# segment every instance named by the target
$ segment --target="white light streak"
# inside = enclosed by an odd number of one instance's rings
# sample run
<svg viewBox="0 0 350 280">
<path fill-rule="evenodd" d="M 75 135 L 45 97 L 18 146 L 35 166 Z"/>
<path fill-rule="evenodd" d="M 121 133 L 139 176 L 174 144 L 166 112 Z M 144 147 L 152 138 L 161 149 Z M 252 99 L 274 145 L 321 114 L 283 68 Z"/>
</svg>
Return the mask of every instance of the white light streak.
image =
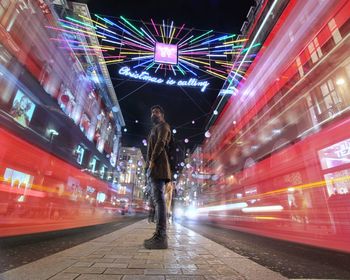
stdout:
<svg viewBox="0 0 350 280">
<path fill-rule="evenodd" d="M 242 212 L 247 213 L 252 213 L 269 212 L 280 212 L 284 209 L 283 206 L 279 205 L 270 205 L 272 206 L 268 206 L 252 207 L 247 207 L 242 209 Z"/>
</svg>

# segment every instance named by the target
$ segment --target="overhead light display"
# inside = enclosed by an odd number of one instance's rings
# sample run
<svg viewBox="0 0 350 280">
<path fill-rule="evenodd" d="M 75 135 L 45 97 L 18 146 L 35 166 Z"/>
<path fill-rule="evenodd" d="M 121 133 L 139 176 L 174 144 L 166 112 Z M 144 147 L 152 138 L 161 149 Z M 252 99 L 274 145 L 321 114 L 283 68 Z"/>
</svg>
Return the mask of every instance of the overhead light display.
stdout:
<svg viewBox="0 0 350 280">
<path fill-rule="evenodd" d="M 247 56 L 245 45 L 247 38 L 242 38 L 234 34 L 219 33 L 212 30 L 201 30 L 185 27 L 185 23 L 177 27 L 173 21 L 163 21 L 157 24 L 152 18 L 148 22 L 128 19 L 122 16 L 118 17 L 107 17 L 95 14 L 95 20 L 81 15 L 76 18 L 68 17 L 59 20 L 60 26 L 47 26 L 48 28 L 68 34 L 84 36 L 96 35 L 100 41 L 100 46 L 92 45 L 76 40 L 67 40 L 60 37 L 52 39 L 66 44 L 66 48 L 78 52 L 83 50 L 92 55 L 103 56 L 105 60 L 100 62 L 108 65 L 117 64 L 121 65 L 117 73 L 133 79 L 139 79 L 149 82 L 173 86 L 190 87 L 199 87 L 203 93 L 209 85 L 208 78 L 212 76 L 226 81 L 231 79 L 229 74 L 235 71 L 235 78 L 245 76 L 245 71 L 252 61 L 252 55 Z M 250 46 L 249 50 L 260 45 Z"/>
</svg>

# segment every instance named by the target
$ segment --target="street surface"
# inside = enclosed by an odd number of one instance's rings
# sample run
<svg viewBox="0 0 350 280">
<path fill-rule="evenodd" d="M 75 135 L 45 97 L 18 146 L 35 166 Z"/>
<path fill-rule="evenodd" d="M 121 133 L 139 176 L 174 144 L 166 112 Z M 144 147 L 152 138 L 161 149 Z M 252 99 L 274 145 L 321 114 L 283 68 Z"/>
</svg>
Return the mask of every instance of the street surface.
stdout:
<svg viewBox="0 0 350 280">
<path fill-rule="evenodd" d="M 194 221 L 187 221 L 183 220 L 180 224 L 222 245 L 243 256 L 245 256 L 257 263 L 274 271 L 280 273 L 287 278 L 326 279 L 350 279 L 350 254 L 326 250 L 308 246 L 267 238 L 228 229 L 224 229 L 210 224 L 199 224 Z"/>
<path fill-rule="evenodd" d="M 111 223 L 80 228 L 61 231 L 44 233 L 0 239 L 0 273 L 5 271 L 34 261 L 80 244 L 125 227 L 144 218 L 143 214 L 134 216 L 123 216 L 117 217 L 115 221 Z"/>
</svg>

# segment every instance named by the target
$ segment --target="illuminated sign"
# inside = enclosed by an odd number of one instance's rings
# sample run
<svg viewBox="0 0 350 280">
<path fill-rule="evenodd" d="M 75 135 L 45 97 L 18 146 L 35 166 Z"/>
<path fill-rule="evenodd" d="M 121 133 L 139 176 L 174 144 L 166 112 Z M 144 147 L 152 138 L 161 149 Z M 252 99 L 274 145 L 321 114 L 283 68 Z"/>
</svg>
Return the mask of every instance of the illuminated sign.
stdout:
<svg viewBox="0 0 350 280">
<path fill-rule="evenodd" d="M 149 72 L 144 71 L 140 73 L 136 71 L 131 71 L 130 67 L 124 66 L 119 70 L 119 74 L 125 76 L 136 79 L 141 80 L 148 82 L 160 84 L 163 84 L 171 86 L 190 87 L 199 87 L 201 88 L 201 92 L 204 92 L 206 89 L 210 84 L 208 81 L 201 81 L 195 78 L 191 78 L 187 80 L 176 80 L 172 78 L 169 78 L 165 80 L 161 78 L 154 77 L 149 74 Z"/>
<path fill-rule="evenodd" d="M 82 164 L 83 159 L 85 150 L 82 146 L 78 145 L 75 150 L 76 157 L 77 157 L 76 159 L 79 164 Z"/>
<path fill-rule="evenodd" d="M 335 167 L 350 163 L 350 139 L 345 139 L 347 140 L 342 141 L 318 151 L 319 157 L 319 158 L 321 162 L 322 169 L 326 169 Z"/>
<path fill-rule="evenodd" d="M 154 62 L 158 63 L 171 64 L 175 65 L 178 63 L 177 56 L 178 51 L 177 50 L 177 45 L 160 43 L 157 42 L 155 48 L 154 58 Z"/>
<path fill-rule="evenodd" d="M 31 188 L 34 177 L 30 175 L 10 168 L 6 168 L 5 170 L 4 177 L 4 181 L 9 182 L 11 183 L 11 187 L 15 187 L 19 188 L 23 187 L 26 189 Z"/>
</svg>

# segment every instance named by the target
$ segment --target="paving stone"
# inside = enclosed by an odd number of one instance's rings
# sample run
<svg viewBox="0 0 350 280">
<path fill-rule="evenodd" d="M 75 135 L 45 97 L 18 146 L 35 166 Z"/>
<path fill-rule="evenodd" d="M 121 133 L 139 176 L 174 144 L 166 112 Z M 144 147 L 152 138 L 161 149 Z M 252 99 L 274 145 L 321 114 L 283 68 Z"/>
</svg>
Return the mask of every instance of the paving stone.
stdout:
<svg viewBox="0 0 350 280">
<path fill-rule="evenodd" d="M 182 264 L 174 263 L 170 263 L 168 264 L 164 264 L 164 268 L 181 268 L 192 269 L 196 269 L 199 267 L 194 264 Z"/>
<path fill-rule="evenodd" d="M 127 264 L 131 265 L 144 264 L 148 263 L 147 260 L 141 259 L 134 260 L 132 259 L 133 260 L 128 260 Z M 159 263 L 159 262 L 160 261 L 156 262 Z"/>
<path fill-rule="evenodd" d="M 80 275 L 76 273 L 60 273 L 48 279 L 51 280 L 73 280 L 75 279 Z"/>
<path fill-rule="evenodd" d="M 173 274 L 177 275 L 182 273 L 181 270 L 182 269 L 170 268 L 168 269 L 145 269 L 144 272 L 145 275 L 153 274 L 154 275 L 169 275 Z"/>
<path fill-rule="evenodd" d="M 107 262 L 111 263 L 115 262 L 116 259 L 112 258 L 100 258 L 102 259 L 98 259 L 93 262 L 97 263 L 100 262 L 107 263 L 109 263 Z"/>
<path fill-rule="evenodd" d="M 163 264 L 159 263 L 140 264 L 134 263 L 132 264 L 130 264 L 129 263 L 128 268 L 132 268 L 149 269 L 161 269 L 163 268 Z"/>
<path fill-rule="evenodd" d="M 218 274 L 216 270 L 212 269 L 193 269 L 183 268 L 185 269 L 181 269 L 184 275 L 216 275 Z"/>
<path fill-rule="evenodd" d="M 182 275 L 184 276 L 166 276 L 166 280 L 205 280 L 204 276 L 188 276 Z"/>
<path fill-rule="evenodd" d="M 159 275 L 154 275 L 150 276 L 146 275 L 126 275 L 124 276 L 123 276 L 122 280 L 165 280 L 165 276 Z"/>
<path fill-rule="evenodd" d="M 107 270 L 103 273 L 105 274 L 109 274 L 126 275 L 143 275 L 144 273 L 144 269 L 137 269 L 119 268 L 107 268 Z"/>
<path fill-rule="evenodd" d="M 113 262 L 118 263 L 127 263 L 125 264 L 134 263 L 146 263 L 146 260 L 139 260 L 141 259 L 136 260 L 128 258 L 123 258 L 125 259 L 115 259 L 115 261 Z"/>
<path fill-rule="evenodd" d="M 120 255 L 122 254 L 115 255 L 117 254 L 110 255 L 106 254 L 105 257 L 106 258 L 123 259 L 121 258 L 126 259 L 130 259 L 134 256 L 130 255 Z"/>
<path fill-rule="evenodd" d="M 236 275 L 225 276 L 219 275 L 221 276 L 215 275 L 208 275 L 204 276 L 204 279 L 207 280 L 243 280 L 247 279 L 238 274 L 234 274 Z M 262 280 L 265 278 L 257 278 L 256 279 Z M 268 280 L 274 280 L 272 279 L 274 278 L 270 279 Z"/>
<path fill-rule="evenodd" d="M 143 247 L 143 240 L 152 235 L 154 231 L 154 225 L 148 225 L 145 221 L 141 221 L 114 232 L 32 263 L 7 272 L 0 275 L 0 279 L 13 280 L 60 280 L 116 280 L 220 280 L 281 279 L 285 279 L 279 274 L 257 264 L 204 237 L 199 235 L 188 229 L 177 224 L 169 225 L 169 250 L 148 250 Z"/>
<path fill-rule="evenodd" d="M 100 275 L 92 274 L 83 274 L 74 280 L 120 280 L 122 279 L 122 275 L 104 275 L 98 274 Z"/>
<path fill-rule="evenodd" d="M 95 263 L 92 267 L 92 268 L 96 267 L 113 268 L 127 268 L 128 266 L 128 264 L 116 263 L 104 263 L 100 262 L 102 263 Z"/>
<path fill-rule="evenodd" d="M 74 266 L 67 268 L 64 272 L 76 273 L 83 274 L 101 274 L 107 269 L 105 268 L 97 267 L 91 268 L 93 267 L 72 267 Z"/>
<path fill-rule="evenodd" d="M 87 262 L 84 262 L 80 261 L 72 265 L 75 267 L 89 267 L 93 265 L 95 263 L 91 261 Z"/>
<path fill-rule="evenodd" d="M 208 264 L 212 265 L 213 264 L 225 264 L 220 260 L 216 259 L 214 260 L 207 260 Z"/>
</svg>

